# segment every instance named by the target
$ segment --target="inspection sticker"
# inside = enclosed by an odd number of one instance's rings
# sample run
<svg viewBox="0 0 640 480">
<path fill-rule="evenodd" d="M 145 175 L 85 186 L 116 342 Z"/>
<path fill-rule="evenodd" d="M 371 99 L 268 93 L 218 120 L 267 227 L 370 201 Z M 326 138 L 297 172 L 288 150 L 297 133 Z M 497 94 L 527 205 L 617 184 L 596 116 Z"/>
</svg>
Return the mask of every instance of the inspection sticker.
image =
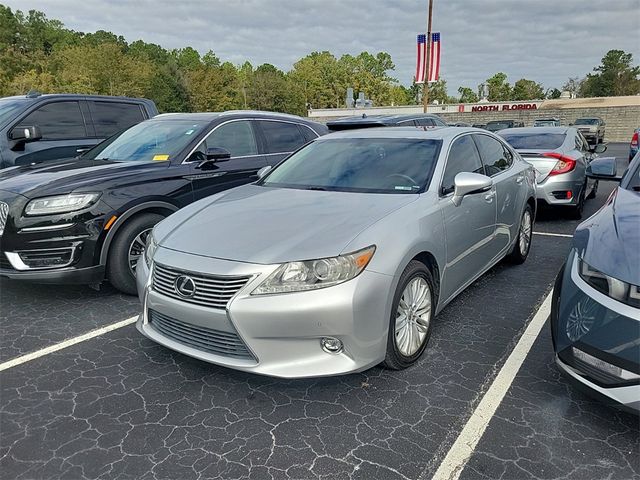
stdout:
<svg viewBox="0 0 640 480">
<path fill-rule="evenodd" d="M 169 155 L 167 154 L 157 154 L 153 156 L 153 161 L 168 161 L 169 159 Z"/>
</svg>

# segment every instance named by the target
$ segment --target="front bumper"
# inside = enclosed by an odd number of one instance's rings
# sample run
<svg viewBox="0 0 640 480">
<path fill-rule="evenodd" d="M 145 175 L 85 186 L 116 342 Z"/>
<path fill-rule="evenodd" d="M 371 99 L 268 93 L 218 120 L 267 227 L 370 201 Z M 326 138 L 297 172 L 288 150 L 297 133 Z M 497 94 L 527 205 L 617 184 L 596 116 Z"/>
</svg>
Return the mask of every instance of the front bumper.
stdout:
<svg viewBox="0 0 640 480">
<path fill-rule="evenodd" d="M 567 179 L 565 175 L 556 175 L 548 177 L 542 182 L 537 184 L 536 195 L 537 200 L 552 206 L 576 206 L 580 197 L 580 193 L 584 185 L 584 179 Z M 566 192 L 568 191 L 572 192 L 571 198 L 563 198 L 561 192 Z"/>
<path fill-rule="evenodd" d="M 251 279 L 229 302 L 225 309 L 196 305 L 163 294 L 153 288 L 151 272 L 142 258 L 139 262 L 137 272 L 138 290 L 143 309 L 137 323 L 138 330 L 147 337 L 169 348 L 204 361 L 248 372 L 286 378 L 294 378 L 336 375 L 365 370 L 381 362 L 385 356 L 393 277 L 366 270 L 356 278 L 339 285 L 314 291 L 272 295 L 250 296 L 251 291 L 267 276 L 276 269 L 276 265 L 256 265 L 185 254 L 159 248 L 154 255 L 154 263 L 172 266 L 186 272 L 205 272 L 210 275 L 240 276 L 250 275 Z M 197 332 L 216 342 L 231 338 L 236 346 L 240 340 L 250 354 L 242 356 L 217 353 L 199 347 L 200 339 L 184 341 L 178 332 Z M 336 354 L 323 350 L 320 341 L 324 336 L 342 340 L 344 349 Z M 174 320 L 174 334 L 155 327 L 152 315 L 159 315 Z"/>
<path fill-rule="evenodd" d="M 554 303 L 551 314 L 551 327 L 553 343 L 556 354 L 556 362 L 562 372 L 574 383 L 579 383 L 584 390 L 610 404 L 620 406 L 640 414 L 640 310 L 612 299 L 594 289 L 581 279 L 578 273 L 578 255 L 572 250 L 562 275 L 558 280 L 554 289 Z M 585 363 L 585 357 L 592 359 Z"/>
</svg>

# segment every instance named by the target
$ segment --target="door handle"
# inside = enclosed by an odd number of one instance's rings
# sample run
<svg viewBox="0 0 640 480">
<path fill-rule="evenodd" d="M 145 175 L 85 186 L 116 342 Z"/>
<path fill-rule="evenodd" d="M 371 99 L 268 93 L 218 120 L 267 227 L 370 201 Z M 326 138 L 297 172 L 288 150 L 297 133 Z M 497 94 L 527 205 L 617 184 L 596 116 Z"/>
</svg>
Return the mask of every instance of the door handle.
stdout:
<svg viewBox="0 0 640 480">
<path fill-rule="evenodd" d="M 484 195 L 484 199 L 490 204 L 495 196 L 495 191 L 492 191 Z"/>
<path fill-rule="evenodd" d="M 92 148 L 90 147 L 80 147 L 76 149 L 76 153 L 79 154 L 86 152 Z"/>
<path fill-rule="evenodd" d="M 516 181 L 517 184 L 522 184 L 524 180 L 524 176 L 520 175 L 518 176 L 517 176 L 515 181 Z"/>
</svg>

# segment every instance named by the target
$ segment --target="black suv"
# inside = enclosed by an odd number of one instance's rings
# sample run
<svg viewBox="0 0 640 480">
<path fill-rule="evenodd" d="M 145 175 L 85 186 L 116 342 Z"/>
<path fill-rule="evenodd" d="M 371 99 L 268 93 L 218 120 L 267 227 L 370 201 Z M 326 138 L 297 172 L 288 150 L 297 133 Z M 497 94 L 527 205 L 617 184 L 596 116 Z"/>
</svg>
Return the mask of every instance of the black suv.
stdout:
<svg viewBox="0 0 640 480">
<path fill-rule="evenodd" d="M 326 126 L 295 116 L 262 112 L 238 111 L 221 113 L 163 114 L 140 123 L 106 140 L 77 159 L 16 167 L 0 171 L 0 276 L 46 283 L 67 283 L 98 284 L 106 278 L 117 288 L 127 293 L 135 293 L 135 270 L 138 257 L 143 253 L 147 235 L 155 224 L 180 208 L 202 198 L 252 181 L 261 167 L 274 165 L 301 146 L 327 132 Z M 242 232 L 228 232 L 235 236 Z"/>
<path fill-rule="evenodd" d="M 31 91 L 27 96 L 19 96 L 0 98 L 0 168 L 77 156 L 115 133 L 154 116 L 158 113 L 156 106 L 151 100 L 120 97 L 61 94 L 44 95 Z"/>
<path fill-rule="evenodd" d="M 332 131 L 337 131 L 363 128 L 380 127 L 422 126 L 425 127 L 448 126 L 439 116 L 431 114 L 407 114 L 385 115 L 364 115 L 338 119 L 327 122 L 327 127 Z"/>
</svg>

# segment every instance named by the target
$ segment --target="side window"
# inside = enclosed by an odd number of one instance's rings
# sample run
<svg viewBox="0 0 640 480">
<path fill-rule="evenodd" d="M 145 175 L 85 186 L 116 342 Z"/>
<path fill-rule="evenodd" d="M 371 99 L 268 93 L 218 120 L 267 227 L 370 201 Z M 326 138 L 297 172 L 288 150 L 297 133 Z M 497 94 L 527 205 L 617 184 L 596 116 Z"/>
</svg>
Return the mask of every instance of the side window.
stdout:
<svg viewBox="0 0 640 480">
<path fill-rule="evenodd" d="M 486 135 L 474 135 L 479 150 L 488 176 L 494 176 L 509 168 L 511 165 L 513 159 L 511 153 L 504 147 L 502 143 L 495 139 Z"/>
<path fill-rule="evenodd" d="M 417 125 L 421 126 L 425 126 L 432 127 L 436 125 L 434 121 L 432 119 L 428 118 L 421 118 L 416 120 Z"/>
<path fill-rule="evenodd" d="M 405 120 L 407 121 L 402 121 L 397 123 L 397 126 L 414 126 L 419 125 L 418 121 L 410 120 Z"/>
<path fill-rule="evenodd" d="M 66 101 L 46 104 L 29 114 L 16 127 L 39 126 L 44 140 L 72 139 L 83 138 L 87 136 L 83 117 L 79 105 L 78 101 Z"/>
<path fill-rule="evenodd" d="M 299 128 L 303 135 L 307 143 L 308 142 L 309 142 L 319 137 L 318 136 L 312 129 L 311 129 L 303 125 L 299 125 Z"/>
<path fill-rule="evenodd" d="M 282 153 L 291 152 L 297 149 L 306 143 L 306 140 L 300 131 L 297 124 L 277 121 L 259 121 L 266 143 L 266 153 Z"/>
<path fill-rule="evenodd" d="M 457 174 L 463 172 L 467 172 L 484 174 L 484 169 L 478 151 L 474 142 L 470 135 L 466 135 L 455 140 L 450 149 L 442 181 L 441 191 L 444 195 L 454 191 L 454 179 Z"/>
<path fill-rule="evenodd" d="M 230 152 L 232 157 L 257 155 L 257 148 L 252 126 L 249 121 L 235 121 L 224 124 L 213 131 L 206 139 L 206 147 L 219 147 L 224 148 Z"/>
<path fill-rule="evenodd" d="M 97 137 L 106 137 L 136 124 L 145 119 L 140 105 L 131 103 L 125 103 L 98 101 L 88 101 L 88 103 Z"/>
</svg>

